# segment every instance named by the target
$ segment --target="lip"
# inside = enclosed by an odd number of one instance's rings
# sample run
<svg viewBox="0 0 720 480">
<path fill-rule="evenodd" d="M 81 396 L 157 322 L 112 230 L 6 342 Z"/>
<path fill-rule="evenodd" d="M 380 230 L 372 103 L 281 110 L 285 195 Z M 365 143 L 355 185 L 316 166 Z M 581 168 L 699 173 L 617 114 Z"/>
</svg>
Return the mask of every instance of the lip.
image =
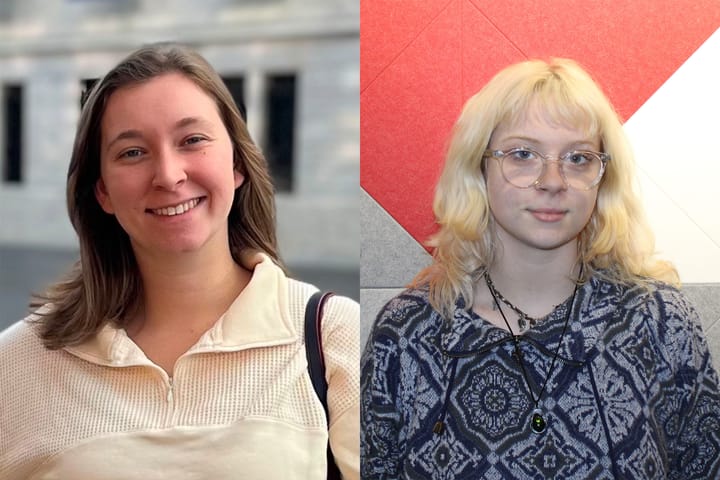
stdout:
<svg viewBox="0 0 720 480">
<path fill-rule="evenodd" d="M 186 205 L 186 206 L 190 203 L 195 203 L 193 207 L 190 210 L 192 210 L 202 203 L 206 197 L 204 196 L 200 196 L 196 197 L 192 197 L 188 199 L 184 200 L 173 201 L 172 203 L 167 203 L 161 206 L 158 206 L 146 209 L 146 213 L 156 216 L 160 217 L 169 218 L 180 216 L 180 214 L 174 215 L 158 215 L 157 211 L 166 209 L 175 208 L 181 205 Z M 188 212 L 189 210 L 186 210 L 183 214 Z"/>
<path fill-rule="evenodd" d="M 560 209 L 546 208 L 540 208 L 536 209 L 528 209 L 529 212 L 538 220 L 542 222 L 551 223 L 557 222 L 563 219 L 567 213 L 567 210 Z"/>
</svg>

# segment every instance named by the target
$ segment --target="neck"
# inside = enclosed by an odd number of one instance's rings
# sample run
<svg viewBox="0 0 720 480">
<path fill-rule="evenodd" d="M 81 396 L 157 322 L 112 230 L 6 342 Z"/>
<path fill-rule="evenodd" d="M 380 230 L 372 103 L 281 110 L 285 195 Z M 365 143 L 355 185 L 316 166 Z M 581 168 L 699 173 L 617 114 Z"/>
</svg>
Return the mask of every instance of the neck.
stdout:
<svg viewBox="0 0 720 480">
<path fill-rule="evenodd" d="M 139 268 L 143 283 L 143 315 L 132 327 L 135 333 L 141 330 L 156 330 L 180 327 L 183 331 L 201 333 L 209 329 L 226 310 L 250 280 L 251 273 L 235 263 L 229 251 L 211 256 L 191 253 L 160 258 L 144 255 L 137 255 Z"/>
<path fill-rule="evenodd" d="M 488 270 L 496 289 L 507 299 L 531 317 L 543 317 L 572 294 L 579 269 L 576 254 L 576 243 L 572 242 L 556 250 L 549 251 L 515 252 L 501 251 Z M 479 289 L 485 289 L 484 280 L 480 280 Z"/>
</svg>

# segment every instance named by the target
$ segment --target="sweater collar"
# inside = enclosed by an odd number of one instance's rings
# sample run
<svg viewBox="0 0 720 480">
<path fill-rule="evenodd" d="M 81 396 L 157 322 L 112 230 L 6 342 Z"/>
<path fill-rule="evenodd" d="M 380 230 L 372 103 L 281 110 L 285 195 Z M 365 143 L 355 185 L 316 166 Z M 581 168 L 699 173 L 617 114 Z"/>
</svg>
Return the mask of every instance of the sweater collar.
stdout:
<svg viewBox="0 0 720 480">
<path fill-rule="evenodd" d="M 553 356 L 558 343 L 562 338 L 563 344 L 558 351 L 560 360 L 571 362 L 585 362 L 594 351 L 599 337 L 603 334 L 609 322 L 614 322 L 621 314 L 620 289 L 616 286 L 592 276 L 591 279 L 579 288 L 572 308 L 570 325 L 565 335 L 562 335 L 564 318 L 549 319 L 518 337 L 519 341 L 529 343 L 547 355 Z M 483 354 L 503 344 L 513 344 L 513 336 L 505 330 L 497 327 L 482 319 L 465 305 L 461 297 L 457 301 L 452 322 L 442 322 L 442 327 L 437 341 L 440 349 L 451 357 L 470 357 Z"/>
<path fill-rule="evenodd" d="M 264 253 L 252 253 L 242 257 L 242 265 L 253 272 L 251 280 L 226 311 L 186 354 L 214 351 L 237 351 L 252 348 L 272 346 L 292 343 L 297 338 L 297 332 L 289 312 L 288 299 L 288 280 L 282 270 Z M 144 365 L 151 363 L 141 350 L 127 335 L 124 329 L 106 323 L 95 336 L 81 344 L 64 348 L 68 352 L 93 363 L 114 366 Z"/>
</svg>

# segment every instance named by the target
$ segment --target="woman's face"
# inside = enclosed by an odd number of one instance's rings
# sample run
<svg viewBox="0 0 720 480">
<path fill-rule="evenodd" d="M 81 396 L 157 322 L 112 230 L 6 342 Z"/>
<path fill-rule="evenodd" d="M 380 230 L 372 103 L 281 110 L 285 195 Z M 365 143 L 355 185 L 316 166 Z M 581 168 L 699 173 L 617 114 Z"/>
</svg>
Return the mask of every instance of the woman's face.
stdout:
<svg viewBox="0 0 720 480">
<path fill-rule="evenodd" d="M 486 177 L 490 207 L 496 226 L 496 231 L 505 251 L 515 255 L 527 252 L 544 252 L 565 250 L 575 256 L 578 236 L 588 222 L 594 209 L 598 191 L 597 186 L 587 190 L 579 190 L 568 186 L 559 169 L 559 164 L 554 161 L 548 163 L 542 176 L 537 184 L 528 188 L 519 188 L 507 182 L 503 176 L 499 159 L 487 158 Z M 600 151 L 600 138 L 588 137 L 581 128 L 562 125 L 547 120 L 535 106 L 531 108 L 515 122 L 506 122 L 499 124 L 493 133 L 488 147 L 492 150 L 507 150 L 519 147 L 527 147 L 553 159 L 573 150 L 585 150 Z"/>
<path fill-rule="evenodd" d="M 216 245 L 228 248 L 227 220 L 236 188 L 242 184 L 243 176 L 233 168 L 233 145 L 213 99 L 188 78 L 171 72 L 134 85 L 120 88 L 109 97 L 101 123 L 101 176 L 95 187 L 96 198 L 104 211 L 115 216 L 130 238 L 136 254 L 155 254 L 191 252 Z"/>
</svg>

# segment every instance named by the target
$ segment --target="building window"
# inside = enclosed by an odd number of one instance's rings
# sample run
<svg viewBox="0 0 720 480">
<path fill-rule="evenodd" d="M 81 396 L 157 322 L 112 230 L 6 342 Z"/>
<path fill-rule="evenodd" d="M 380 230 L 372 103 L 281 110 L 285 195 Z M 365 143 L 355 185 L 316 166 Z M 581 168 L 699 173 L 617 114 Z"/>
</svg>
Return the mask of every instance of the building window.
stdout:
<svg viewBox="0 0 720 480">
<path fill-rule="evenodd" d="M 22 151 L 22 85 L 5 85 L 3 89 L 3 112 L 4 129 L 3 136 L 4 140 L 3 171 L 3 181 L 9 183 L 21 183 L 23 178 Z"/>
<path fill-rule="evenodd" d="M 93 78 L 89 79 L 85 79 L 81 80 L 81 90 L 80 105 L 81 109 L 82 109 L 87 100 L 87 99 L 92 88 L 99 79 L 97 78 Z"/>
<path fill-rule="evenodd" d="M 265 154 L 278 191 L 288 192 L 292 190 L 293 180 L 293 163 L 295 118 L 296 78 L 294 74 L 268 76 L 266 84 L 266 115 Z"/>
<path fill-rule="evenodd" d="M 247 122 L 247 117 L 244 96 L 244 77 L 231 77 L 223 76 L 222 78 L 225 84 L 232 96 L 244 121 Z"/>
</svg>

